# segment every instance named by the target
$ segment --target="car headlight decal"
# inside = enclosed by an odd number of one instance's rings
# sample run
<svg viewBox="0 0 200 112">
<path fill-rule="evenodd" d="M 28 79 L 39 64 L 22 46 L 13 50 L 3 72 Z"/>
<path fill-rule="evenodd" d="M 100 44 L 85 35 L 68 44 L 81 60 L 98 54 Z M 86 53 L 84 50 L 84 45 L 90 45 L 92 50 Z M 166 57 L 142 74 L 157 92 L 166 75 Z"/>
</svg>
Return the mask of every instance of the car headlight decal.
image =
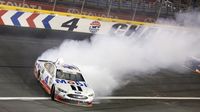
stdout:
<svg viewBox="0 0 200 112">
<path fill-rule="evenodd" d="M 94 96 L 94 93 L 90 94 L 87 96 L 91 97 Z"/>
<path fill-rule="evenodd" d="M 66 93 L 68 92 L 60 88 L 58 88 L 58 91 L 65 93 Z"/>
</svg>

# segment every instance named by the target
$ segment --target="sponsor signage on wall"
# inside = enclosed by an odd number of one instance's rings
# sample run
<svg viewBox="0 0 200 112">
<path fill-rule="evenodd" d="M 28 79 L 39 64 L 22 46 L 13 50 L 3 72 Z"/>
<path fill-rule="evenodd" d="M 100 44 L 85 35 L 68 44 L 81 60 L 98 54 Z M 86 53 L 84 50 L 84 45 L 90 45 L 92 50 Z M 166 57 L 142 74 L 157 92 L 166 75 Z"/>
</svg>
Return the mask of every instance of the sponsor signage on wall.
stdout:
<svg viewBox="0 0 200 112">
<path fill-rule="evenodd" d="M 7 0 L 3 1 L 5 0 L 0 0 L 0 4 L 3 5 L 14 6 L 28 8 L 38 9 L 42 9 L 42 6 L 36 3 L 26 3 L 25 1 L 24 5 L 22 1 L 11 1 L 13 0 L 5 1 Z"/>
<path fill-rule="evenodd" d="M 13 10 L 0 10 L 0 25 L 6 25 L 20 27 L 24 27 L 39 28 L 57 30 L 70 31 L 88 33 L 99 34 L 103 34 L 108 32 L 114 29 L 113 33 L 118 33 L 122 32 L 126 34 L 126 35 L 130 35 L 138 26 L 136 25 L 132 25 L 119 23 L 113 22 L 108 22 L 95 20 L 84 18 L 80 18 L 65 16 L 56 15 L 44 14 L 34 13 L 17 11 Z"/>
</svg>

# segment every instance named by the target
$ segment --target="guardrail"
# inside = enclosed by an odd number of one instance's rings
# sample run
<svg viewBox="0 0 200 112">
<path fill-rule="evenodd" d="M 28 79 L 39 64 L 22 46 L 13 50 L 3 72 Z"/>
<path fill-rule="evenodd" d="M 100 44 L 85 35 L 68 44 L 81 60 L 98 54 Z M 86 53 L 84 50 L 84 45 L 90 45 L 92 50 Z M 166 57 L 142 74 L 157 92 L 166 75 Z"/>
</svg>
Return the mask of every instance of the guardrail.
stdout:
<svg viewBox="0 0 200 112">
<path fill-rule="evenodd" d="M 173 26 L 164 25 L 149 23 L 141 22 L 125 20 L 99 17 L 83 15 L 75 14 L 60 12 L 44 10 L 26 8 L 10 6 L 2 5 L 0 5 L 0 25 L 5 25 L 19 27 L 25 27 L 38 28 L 55 30 L 68 31 L 81 32 L 86 33 L 90 33 L 103 34 L 115 29 L 115 32 L 121 32 L 127 34 L 125 35 L 129 35 L 137 28 L 142 25 L 155 27 L 156 26 L 160 26 L 175 27 Z"/>
<path fill-rule="evenodd" d="M 83 15 L 68 13 L 62 12 L 52 11 L 46 10 L 34 9 L 26 8 L 11 6 L 4 5 L 0 5 L 0 9 L 3 10 L 13 10 L 27 12 L 35 13 L 46 14 L 57 15 L 64 16 L 68 16 L 80 18 L 84 18 L 89 19 L 102 21 L 111 22 L 115 22 L 129 24 L 135 24 L 139 25 L 144 24 L 151 24 L 153 23 L 148 23 L 133 21 L 127 20 L 117 19 L 107 18 L 101 17 L 91 16 Z"/>
</svg>

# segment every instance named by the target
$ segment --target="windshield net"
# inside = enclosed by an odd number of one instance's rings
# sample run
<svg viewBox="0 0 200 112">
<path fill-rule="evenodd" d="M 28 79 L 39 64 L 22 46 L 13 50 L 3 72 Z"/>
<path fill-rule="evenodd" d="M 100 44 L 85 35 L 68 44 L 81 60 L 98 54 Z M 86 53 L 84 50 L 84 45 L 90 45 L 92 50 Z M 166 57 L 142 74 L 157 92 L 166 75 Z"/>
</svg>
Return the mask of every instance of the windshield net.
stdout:
<svg viewBox="0 0 200 112">
<path fill-rule="evenodd" d="M 64 72 L 61 70 L 57 70 L 56 74 L 56 78 L 68 80 L 79 81 L 85 81 L 81 73 L 79 73 L 73 74 Z"/>
</svg>

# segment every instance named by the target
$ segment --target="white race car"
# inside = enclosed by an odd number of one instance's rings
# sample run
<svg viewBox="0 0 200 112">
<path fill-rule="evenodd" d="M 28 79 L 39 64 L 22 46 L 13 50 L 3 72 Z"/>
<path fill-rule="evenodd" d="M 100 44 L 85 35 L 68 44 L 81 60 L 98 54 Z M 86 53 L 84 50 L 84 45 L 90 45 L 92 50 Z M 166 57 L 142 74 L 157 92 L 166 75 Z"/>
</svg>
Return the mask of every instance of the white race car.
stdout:
<svg viewBox="0 0 200 112">
<path fill-rule="evenodd" d="M 50 94 L 52 100 L 55 100 L 60 102 L 78 105 L 88 106 L 92 106 L 92 102 L 94 98 L 94 91 L 90 88 L 89 88 L 84 79 L 80 71 L 76 66 L 65 64 L 59 61 L 54 62 L 46 60 L 37 60 L 35 64 L 34 72 L 35 76 L 39 82 L 40 82 L 47 93 Z"/>
</svg>

